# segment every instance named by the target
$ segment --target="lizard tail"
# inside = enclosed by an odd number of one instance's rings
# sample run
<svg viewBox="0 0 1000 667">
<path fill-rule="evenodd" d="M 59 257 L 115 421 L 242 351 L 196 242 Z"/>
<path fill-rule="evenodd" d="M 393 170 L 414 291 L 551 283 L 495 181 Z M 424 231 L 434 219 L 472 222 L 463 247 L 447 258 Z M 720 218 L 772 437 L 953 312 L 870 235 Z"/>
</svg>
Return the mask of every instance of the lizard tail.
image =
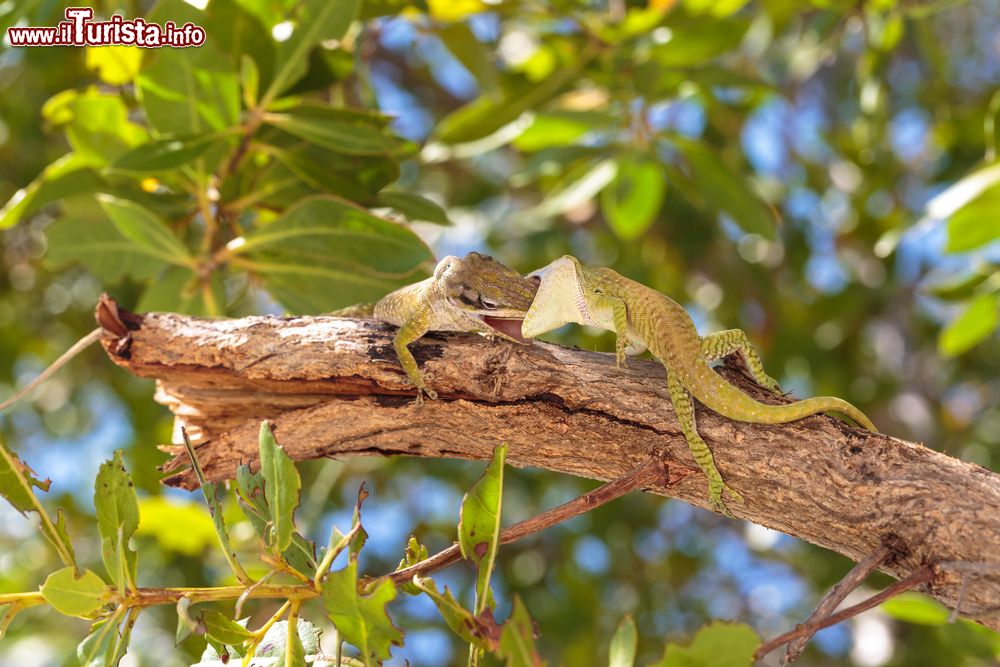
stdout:
<svg viewBox="0 0 1000 667">
<path fill-rule="evenodd" d="M 363 319 L 368 318 L 372 318 L 374 314 L 375 303 L 364 303 L 362 304 L 357 304 L 326 313 L 325 315 L 337 317 L 359 318 Z"/>
<path fill-rule="evenodd" d="M 861 427 L 874 432 L 879 432 L 874 424 L 860 409 L 837 397 L 814 397 L 784 405 L 769 405 L 757 401 L 726 380 L 706 363 L 697 366 L 693 374 L 694 381 L 687 381 L 693 376 L 686 374 L 681 375 L 685 388 L 697 399 L 711 410 L 734 420 L 766 424 L 786 423 L 819 413 L 832 412 L 846 416 Z"/>
</svg>

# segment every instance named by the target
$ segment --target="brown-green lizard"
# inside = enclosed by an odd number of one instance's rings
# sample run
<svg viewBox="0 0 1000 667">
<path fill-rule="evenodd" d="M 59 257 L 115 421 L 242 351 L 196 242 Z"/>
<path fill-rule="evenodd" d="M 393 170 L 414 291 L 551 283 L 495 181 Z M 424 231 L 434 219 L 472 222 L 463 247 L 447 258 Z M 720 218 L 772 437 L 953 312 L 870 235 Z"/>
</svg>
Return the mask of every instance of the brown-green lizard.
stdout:
<svg viewBox="0 0 1000 667">
<path fill-rule="evenodd" d="M 874 424 L 858 409 L 840 398 L 816 397 L 785 405 L 768 405 L 755 400 L 727 381 L 710 366 L 711 362 L 736 352 L 741 354 L 754 378 L 759 384 L 773 391 L 778 391 L 778 383 L 766 374 L 760 360 L 743 331 L 736 329 L 700 336 L 690 317 L 681 305 L 657 291 L 624 277 L 609 268 L 585 268 L 573 256 L 565 256 L 528 276 L 541 280 L 537 294 L 523 322 L 522 333 L 525 338 L 532 338 L 570 322 L 598 327 L 616 332 L 616 359 L 619 366 L 625 366 L 625 352 L 638 354 L 646 349 L 666 367 L 669 392 L 678 420 L 695 460 L 708 478 L 709 501 L 729 515 L 722 497 L 723 490 L 742 503 L 742 497 L 724 483 L 709 448 L 697 432 L 692 395 L 712 411 L 734 420 L 764 424 L 784 423 L 822 412 L 835 412 L 845 415 L 864 428 L 875 431 Z"/>
<path fill-rule="evenodd" d="M 439 262 L 431 278 L 393 291 L 376 303 L 349 307 L 330 314 L 342 316 L 369 316 L 399 327 L 393 341 L 397 357 L 410 380 L 417 388 L 417 403 L 422 402 L 423 393 L 433 400 L 437 398 L 436 392 L 428 387 L 415 359 L 407 346 L 430 330 L 476 332 L 520 343 L 527 343 L 521 334 L 521 323 L 535 294 L 536 282 L 528 280 L 491 257 L 471 251 L 464 257 L 447 256 Z"/>
</svg>

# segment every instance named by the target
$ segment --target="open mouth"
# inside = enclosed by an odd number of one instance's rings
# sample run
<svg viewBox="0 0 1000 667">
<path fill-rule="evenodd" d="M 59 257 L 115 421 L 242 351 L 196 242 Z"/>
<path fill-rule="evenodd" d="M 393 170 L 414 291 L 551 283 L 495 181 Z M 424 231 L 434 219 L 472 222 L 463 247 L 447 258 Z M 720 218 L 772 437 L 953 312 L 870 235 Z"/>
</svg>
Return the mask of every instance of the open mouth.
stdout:
<svg viewBox="0 0 1000 667">
<path fill-rule="evenodd" d="M 481 320 L 487 325 L 496 331 L 510 338 L 522 343 L 529 343 L 522 335 L 521 330 L 523 319 L 519 318 L 499 318 L 482 315 Z"/>
</svg>

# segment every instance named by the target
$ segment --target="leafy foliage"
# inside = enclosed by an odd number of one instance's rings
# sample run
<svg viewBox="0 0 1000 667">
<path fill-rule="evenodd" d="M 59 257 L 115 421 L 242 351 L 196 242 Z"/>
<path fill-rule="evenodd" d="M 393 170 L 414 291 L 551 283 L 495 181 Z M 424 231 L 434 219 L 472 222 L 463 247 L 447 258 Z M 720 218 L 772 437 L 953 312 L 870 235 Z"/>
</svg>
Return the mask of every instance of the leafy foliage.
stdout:
<svg viewBox="0 0 1000 667">
<path fill-rule="evenodd" d="M 753 654 L 760 642 L 755 632 L 745 624 L 715 622 L 700 629 L 695 635 L 690 645 L 683 647 L 677 644 L 668 644 L 660 661 L 649 667 L 744 667 L 751 664 Z"/>
</svg>

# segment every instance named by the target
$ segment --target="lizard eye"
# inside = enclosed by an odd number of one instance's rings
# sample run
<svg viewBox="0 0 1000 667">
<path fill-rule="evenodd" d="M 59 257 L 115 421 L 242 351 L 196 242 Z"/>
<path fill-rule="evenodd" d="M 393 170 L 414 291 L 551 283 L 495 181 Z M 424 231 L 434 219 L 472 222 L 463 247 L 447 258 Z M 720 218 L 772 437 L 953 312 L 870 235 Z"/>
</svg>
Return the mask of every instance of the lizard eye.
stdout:
<svg viewBox="0 0 1000 667">
<path fill-rule="evenodd" d="M 592 292 L 596 295 L 603 295 L 604 293 L 603 289 L 599 288 L 594 288 Z"/>
<path fill-rule="evenodd" d="M 480 297 L 480 302 L 484 309 L 489 310 L 495 310 L 501 307 L 499 303 L 490 299 L 486 297 Z"/>
</svg>

